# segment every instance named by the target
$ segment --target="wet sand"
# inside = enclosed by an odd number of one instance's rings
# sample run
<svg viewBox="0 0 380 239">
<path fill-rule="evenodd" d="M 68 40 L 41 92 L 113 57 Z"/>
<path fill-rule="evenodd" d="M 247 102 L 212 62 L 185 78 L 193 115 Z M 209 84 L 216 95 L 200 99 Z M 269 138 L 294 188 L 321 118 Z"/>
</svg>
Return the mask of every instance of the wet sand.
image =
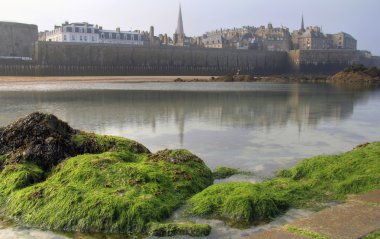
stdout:
<svg viewBox="0 0 380 239">
<path fill-rule="evenodd" d="M 196 79 L 203 80 L 208 80 L 211 76 L 62 76 L 33 77 L 27 76 L 0 76 L 0 82 L 22 82 L 26 81 L 31 82 L 63 81 L 102 81 L 100 82 L 109 81 L 114 81 L 137 82 L 172 82 L 179 78 L 186 80 L 192 80 Z"/>
</svg>

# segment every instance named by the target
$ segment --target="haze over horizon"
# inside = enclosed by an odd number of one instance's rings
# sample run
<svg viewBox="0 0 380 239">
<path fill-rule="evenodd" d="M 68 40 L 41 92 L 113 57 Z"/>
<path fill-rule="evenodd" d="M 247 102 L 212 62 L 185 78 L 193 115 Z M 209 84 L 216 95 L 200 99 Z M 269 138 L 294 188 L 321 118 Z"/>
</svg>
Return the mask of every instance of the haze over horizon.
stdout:
<svg viewBox="0 0 380 239">
<path fill-rule="evenodd" d="M 257 27 L 271 23 L 276 27 L 281 26 L 289 27 L 290 31 L 299 29 L 303 13 L 305 21 L 305 26 L 321 26 L 324 33 L 337 33 L 343 31 L 352 35 L 358 42 L 358 49 L 371 51 L 373 55 L 380 55 L 380 49 L 378 41 L 380 34 L 378 29 L 380 1 L 376 0 L 364 0 L 360 1 L 354 0 L 321 0 L 317 1 L 295 0 L 282 1 L 270 0 L 265 1 L 259 0 L 239 0 L 231 1 L 209 0 L 205 1 L 199 0 L 162 0 L 158 1 L 150 0 L 131 1 L 127 0 L 83 0 L 79 1 L 71 0 L 12 0 L 3 1 L 0 11 L 0 21 L 11 21 L 38 25 L 40 31 L 53 29 L 54 25 L 59 25 L 66 21 L 73 22 L 87 22 L 99 25 L 106 29 L 114 29 L 119 26 L 123 30 L 139 30 L 148 31 L 152 24 L 155 28 L 155 35 L 166 33 L 170 36 L 174 33 L 177 21 L 179 4 L 181 3 L 185 32 L 187 36 L 199 36 L 206 32 L 222 28 L 231 28 L 249 25 Z"/>
</svg>

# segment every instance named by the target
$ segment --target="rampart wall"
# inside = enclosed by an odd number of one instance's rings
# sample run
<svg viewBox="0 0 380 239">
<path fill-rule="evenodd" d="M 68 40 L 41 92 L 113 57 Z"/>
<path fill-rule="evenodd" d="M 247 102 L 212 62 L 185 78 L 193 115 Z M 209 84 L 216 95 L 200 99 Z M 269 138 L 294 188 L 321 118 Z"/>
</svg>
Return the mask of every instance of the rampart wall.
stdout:
<svg viewBox="0 0 380 239">
<path fill-rule="evenodd" d="M 250 74 L 254 73 L 261 74 L 278 74 L 287 73 L 289 67 L 288 54 L 284 52 L 254 51 L 248 50 L 220 49 L 190 48 L 133 46 L 101 44 L 80 44 L 48 42 L 37 42 L 34 46 L 34 60 L 37 65 L 67 68 L 68 67 L 85 67 L 112 68 L 126 69 L 124 73 L 134 73 L 143 69 L 146 74 L 161 74 L 176 73 L 192 75 L 201 74 L 231 74 L 239 70 L 243 73 Z"/>
<path fill-rule="evenodd" d="M 332 74 L 342 70 L 351 65 L 356 64 L 363 64 L 367 66 L 371 66 L 375 64 L 374 59 L 369 52 L 364 51 L 350 50 L 339 50 L 327 49 L 325 50 L 295 50 L 289 52 L 289 56 L 292 63 L 292 70 L 295 72 L 307 74 L 317 73 L 326 74 Z"/>
<path fill-rule="evenodd" d="M 137 46 L 102 44 L 87 44 L 52 42 L 36 42 L 37 34 L 37 26 L 24 24 L 0 22 L 0 56 L 25 56 L 33 58 L 33 62 L 16 58 L 9 59 L 0 57 L 0 75 L 30 75 L 34 76 L 57 75 L 67 76 L 74 75 L 217 75 L 232 74 L 239 70 L 243 74 L 265 75 L 297 73 L 304 74 L 333 74 L 353 64 L 363 64 L 369 66 L 380 66 L 380 57 L 371 57 L 370 52 L 350 50 L 297 50 L 288 52 L 224 49 L 188 48 L 151 46 Z"/>
</svg>

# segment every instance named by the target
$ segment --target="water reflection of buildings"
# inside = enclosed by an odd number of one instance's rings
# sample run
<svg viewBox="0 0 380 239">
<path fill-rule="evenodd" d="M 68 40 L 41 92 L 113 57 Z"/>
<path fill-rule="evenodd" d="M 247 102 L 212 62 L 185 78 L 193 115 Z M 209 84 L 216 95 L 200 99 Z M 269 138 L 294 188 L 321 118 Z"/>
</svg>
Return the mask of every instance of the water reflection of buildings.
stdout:
<svg viewBox="0 0 380 239">
<path fill-rule="evenodd" d="M 253 128 L 258 127 L 268 129 L 284 126 L 289 123 L 297 124 L 301 132 L 303 126 L 315 126 L 321 119 L 328 118 L 339 121 L 351 115 L 356 101 L 366 95 L 365 93 L 345 92 L 336 90 L 328 86 L 289 85 L 291 88 L 260 91 L 226 92 L 131 91 L 109 90 L 48 92 L 23 92 L 19 95 L 5 92 L 1 94 L 0 99 L 3 102 L 9 101 L 16 105 L 24 105 L 29 111 L 37 107 L 38 110 L 48 110 L 59 114 L 70 122 L 74 122 L 74 126 L 83 128 L 92 123 L 94 128 L 101 129 L 111 125 L 122 130 L 126 125 L 129 127 L 150 128 L 154 133 L 160 125 L 176 125 L 181 143 L 183 143 L 185 130 L 197 124 L 204 124 L 214 127 L 230 127 Z"/>
</svg>

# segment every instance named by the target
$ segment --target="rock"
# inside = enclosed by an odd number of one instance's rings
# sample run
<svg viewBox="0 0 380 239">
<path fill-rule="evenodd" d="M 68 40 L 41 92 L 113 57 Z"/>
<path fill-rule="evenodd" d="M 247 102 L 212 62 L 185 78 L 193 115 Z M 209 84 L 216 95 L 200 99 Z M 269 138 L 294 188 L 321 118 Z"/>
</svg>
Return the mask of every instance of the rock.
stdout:
<svg viewBox="0 0 380 239">
<path fill-rule="evenodd" d="M 213 181 L 211 171 L 201 159 L 186 150 L 164 150 L 152 155 L 146 147 L 135 141 L 119 137 L 98 135 L 73 129 L 68 125 L 50 114 L 34 113 L 8 126 L 1 131 L 0 176 L 0 210 L 5 216 L 13 218 L 19 222 L 40 228 L 53 230 L 113 233 L 126 233 L 126 235 L 140 235 L 148 232 L 150 223 L 158 223 L 168 219 L 189 197 L 211 185 Z M 172 233 L 164 228 L 175 228 L 177 234 L 206 235 L 211 231 L 209 225 L 185 224 L 173 224 L 158 230 L 164 233 Z"/>
<path fill-rule="evenodd" d="M 124 145 L 117 145 L 118 141 L 116 137 L 98 136 L 94 134 L 81 132 L 70 127 L 67 123 L 60 120 L 54 115 L 35 112 L 21 119 L 6 127 L 1 129 L 0 134 L 0 155 L 7 155 L 6 164 L 28 162 L 32 162 L 45 170 L 49 170 L 54 166 L 58 164 L 63 160 L 67 158 L 86 153 L 98 153 L 115 150 L 118 147 L 125 147 L 135 153 L 150 153 L 146 147 L 136 142 L 130 140 Z"/>
<path fill-rule="evenodd" d="M 327 82 L 338 84 L 343 83 L 345 84 L 350 83 L 358 83 L 375 84 L 379 84 L 380 82 L 380 70 L 375 67 L 369 68 L 369 69 L 362 65 L 354 65 L 336 74 L 329 78 L 328 78 Z"/>
<path fill-rule="evenodd" d="M 198 224 L 187 222 L 184 222 L 180 223 L 151 223 L 149 226 L 149 233 L 151 236 L 164 237 L 170 237 L 182 235 L 186 235 L 194 237 L 204 237 L 209 235 L 211 231 L 211 227 L 209 225 L 205 224 Z"/>
<path fill-rule="evenodd" d="M 36 112 L 25 117 L 2 129 L 0 140 L 0 154 L 8 154 L 8 163 L 17 163 L 29 161 L 35 163 L 39 166 L 45 169 L 51 168 L 52 166 L 56 165 L 64 159 L 70 156 L 76 155 L 75 145 L 71 142 L 71 137 L 77 132 L 66 123 L 60 120 L 54 115 Z"/>
<path fill-rule="evenodd" d="M 178 150 L 170 150 L 166 149 L 164 150 L 158 151 L 157 153 L 150 155 L 150 159 L 156 162 L 160 161 L 164 161 L 176 164 L 190 161 L 199 162 L 203 162 L 200 158 L 186 150 L 182 149 Z"/>
</svg>

